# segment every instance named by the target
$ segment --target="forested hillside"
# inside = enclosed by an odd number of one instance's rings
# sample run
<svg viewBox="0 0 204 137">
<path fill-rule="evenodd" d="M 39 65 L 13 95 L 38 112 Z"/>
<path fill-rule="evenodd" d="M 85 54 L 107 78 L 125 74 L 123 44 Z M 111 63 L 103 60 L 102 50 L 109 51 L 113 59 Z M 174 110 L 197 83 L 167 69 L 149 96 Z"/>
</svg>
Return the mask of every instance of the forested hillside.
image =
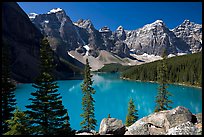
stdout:
<svg viewBox="0 0 204 137">
<path fill-rule="evenodd" d="M 169 58 L 167 59 L 168 77 L 168 81 L 171 83 L 181 83 L 189 85 L 202 86 L 202 52 L 197 53 Z M 150 81 L 157 81 L 157 65 L 158 67 L 160 61 L 157 61 L 153 62 L 135 66 L 122 72 L 121 76 L 124 78 L 135 80 Z"/>
</svg>

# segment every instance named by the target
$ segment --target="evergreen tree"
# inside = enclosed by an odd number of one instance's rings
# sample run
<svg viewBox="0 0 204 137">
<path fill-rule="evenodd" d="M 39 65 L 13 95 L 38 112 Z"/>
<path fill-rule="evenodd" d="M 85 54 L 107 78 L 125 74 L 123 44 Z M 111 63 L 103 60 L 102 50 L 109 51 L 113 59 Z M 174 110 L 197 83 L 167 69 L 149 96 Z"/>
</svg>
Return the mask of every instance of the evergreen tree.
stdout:
<svg viewBox="0 0 204 137">
<path fill-rule="evenodd" d="M 90 74 L 90 70 L 91 68 L 89 64 L 88 59 L 86 59 L 86 63 L 84 73 L 84 80 L 81 86 L 82 88 L 83 97 L 82 98 L 82 107 L 83 113 L 79 116 L 83 117 L 83 121 L 79 124 L 81 125 L 83 130 L 87 130 L 89 131 L 93 129 L 94 131 L 96 124 L 96 120 L 94 114 L 94 101 L 95 103 L 93 96 L 92 98 L 92 94 L 95 94 L 95 91 L 93 87 L 92 88 L 93 81 L 91 79 L 92 75 Z"/>
<path fill-rule="evenodd" d="M 9 45 L 3 43 L 2 50 L 2 81 L 1 85 L 2 91 L 1 90 L 2 94 L 2 125 L 1 132 L 2 134 L 8 131 L 9 130 L 8 125 L 6 122 L 6 120 L 10 120 L 13 115 L 13 111 L 15 110 L 16 101 L 14 92 L 15 88 L 15 84 L 11 81 L 10 72 L 10 58 Z"/>
<path fill-rule="evenodd" d="M 159 85 L 158 89 L 158 93 L 156 97 L 156 106 L 154 111 L 156 112 L 169 109 L 173 107 L 169 106 L 169 103 L 173 103 L 172 101 L 167 98 L 172 95 L 171 94 L 171 93 L 167 91 L 168 84 L 167 77 L 168 73 L 167 75 L 167 65 L 166 60 L 167 56 L 165 50 L 163 56 L 162 54 L 163 60 L 162 59 L 161 63 L 158 68 L 158 81 Z"/>
<path fill-rule="evenodd" d="M 135 107 L 134 102 L 132 98 L 130 98 L 130 100 L 128 104 L 128 113 L 126 117 L 126 126 L 130 126 L 131 125 L 138 120 L 138 114 L 136 109 L 136 105 Z"/>
<path fill-rule="evenodd" d="M 54 77 L 52 73 L 55 66 L 53 62 L 53 52 L 48 41 L 45 37 L 41 42 L 40 57 L 41 61 L 40 68 L 40 74 L 37 78 L 35 82 L 32 86 L 36 88 L 37 90 L 30 94 L 34 97 L 29 99 L 29 100 L 33 101 L 31 105 L 25 106 L 29 109 L 25 112 L 29 115 L 28 116 L 32 118 L 30 124 L 35 127 L 35 132 L 34 130 L 32 134 L 48 135 L 71 134 L 71 130 L 69 122 L 66 122 L 69 120 L 69 116 L 67 115 L 67 111 L 62 104 L 62 98 L 58 92 L 58 89 L 57 82 L 54 81 Z"/>
<path fill-rule="evenodd" d="M 14 111 L 14 116 L 11 118 L 13 119 L 7 120 L 7 122 L 9 126 L 10 130 L 3 135 L 29 135 L 29 119 L 24 112 L 20 111 L 17 107 L 15 113 Z"/>
</svg>

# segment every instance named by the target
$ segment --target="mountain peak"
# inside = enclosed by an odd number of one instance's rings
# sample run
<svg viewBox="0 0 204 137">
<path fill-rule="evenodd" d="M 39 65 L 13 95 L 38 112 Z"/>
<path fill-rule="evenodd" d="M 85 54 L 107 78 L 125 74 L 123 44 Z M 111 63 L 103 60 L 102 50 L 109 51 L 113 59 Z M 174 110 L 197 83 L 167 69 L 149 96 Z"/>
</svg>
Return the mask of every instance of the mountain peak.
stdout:
<svg viewBox="0 0 204 137">
<path fill-rule="evenodd" d="M 106 26 L 102 27 L 100 30 L 99 28 L 99 32 L 111 32 L 110 28 L 109 28 Z"/>
<path fill-rule="evenodd" d="M 123 30 L 124 30 L 124 29 L 121 25 L 116 29 L 120 31 Z"/>
<path fill-rule="evenodd" d="M 189 21 L 191 20 L 187 20 L 187 19 L 183 21 L 182 25 L 193 25 L 195 23 L 191 22 Z"/>
<path fill-rule="evenodd" d="M 153 22 L 153 23 L 145 25 L 142 29 L 149 30 L 147 31 L 152 30 L 153 30 L 158 27 L 162 27 L 161 28 L 165 27 L 165 23 L 161 20 L 157 20 Z"/>
<path fill-rule="evenodd" d="M 59 8 L 55 8 L 51 10 L 46 14 L 50 14 L 60 12 L 65 11 L 63 9 Z"/>
<path fill-rule="evenodd" d="M 163 21 L 161 20 L 157 20 L 151 24 L 153 25 L 157 25 L 164 26 L 165 25 Z"/>
</svg>

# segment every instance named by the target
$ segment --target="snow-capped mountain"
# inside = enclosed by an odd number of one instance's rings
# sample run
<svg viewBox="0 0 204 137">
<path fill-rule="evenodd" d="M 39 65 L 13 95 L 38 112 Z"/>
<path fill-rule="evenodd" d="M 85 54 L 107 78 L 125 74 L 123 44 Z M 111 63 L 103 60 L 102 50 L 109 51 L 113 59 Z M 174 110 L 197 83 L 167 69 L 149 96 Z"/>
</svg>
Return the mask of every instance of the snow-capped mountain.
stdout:
<svg viewBox="0 0 204 137">
<path fill-rule="evenodd" d="M 64 10 L 60 8 L 55 8 L 44 14 L 32 14 L 34 13 L 28 15 L 31 20 L 41 31 L 44 35 L 48 36 L 48 39 L 53 50 L 58 54 L 66 59 L 66 56 L 80 58 L 75 56 L 76 55 L 81 56 L 85 58 L 91 56 L 96 59 L 99 59 L 99 55 L 103 65 L 107 63 L 102 56 L 101 52 L 107 51 L 111 57 L 116 55 L 119 60 L 123 60 L 127 59 L 130 60 L 129 65 L 133 65 L 156 60 L 161 55 L 164 49 L 167 49 L 167 53 L 169 54 L 169 57 L 185 54 L 197 52 L 202 50 L 202 25 L 196 24 L 186 20 L 180 25 L 174 29 L 170 30 L 165 24 L 162 20 L 157 20 L 153 23 L 147 24 L 142 27 L 135 30 L 126 30 L 120 25 L 115 31 L 111 31 L 107 25 L 98 30 L 94 27 L 93 23 L 89 20 L 80 19 L 76 22 L 72 22 L 70 18 L 66 14 Z M 151 61 L 150 57 L 153 59 Z M 142 58 L 138 57 L 141 56 Z"/>
</svg>

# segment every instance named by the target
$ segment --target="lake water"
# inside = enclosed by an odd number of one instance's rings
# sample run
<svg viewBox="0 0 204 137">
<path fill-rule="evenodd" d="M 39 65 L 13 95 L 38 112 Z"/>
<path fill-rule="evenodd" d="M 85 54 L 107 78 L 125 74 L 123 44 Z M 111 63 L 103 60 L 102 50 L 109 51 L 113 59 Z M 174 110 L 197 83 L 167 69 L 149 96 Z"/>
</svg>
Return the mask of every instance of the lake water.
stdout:
<svg viewBox="0 0 204 137">
<path fill-rule="evenodd" d="M 119 74 L 105 74 L 99 73 L 101 74 L 94 74 L 93 79 L 94 81 L 93 86 L 97 93 L 93 95 L 95 102 L 95 118 L 97 119 L 97 123 L 96 130 L 99 130 L 100 123 L 102 119 L 108 117 L 108 114 L 115 118 L 120 119 L 125 123 L 125 118 L 127 113 L 128 102 L 131 96 L 135 102 L 136 108 L 138 111 L 139 119 L 152 113 L 153 113 L 155 106 L 155 97 L 157 94 L 157 90 L 158 84 L 155 83 L 130 81 L 119 79 Z M 82 112 L 82 107 L 81 103 L 82 99 L 82 95 L 81 86 L 82 80 L 66 80 L 62 81 L 58 81 L 59 91 L 62 97 L 63 104 L 68 111 L 68 114 L 70 118 L 70 124 L 73 129 L 79 130 L 82 119 L 80 115 Z M 202 113 L 202 89 L 184 86 L 176 85 L 169 85 L 168 90 L 174 95 L 169 98 L 173 101 L 172 108 L 176 107 L 180 105 L 185 107 L 189 109 L 193 113 Z M 18 84 L 15 93 L 17 102 L 17 106 L 22 110 L 26 110 L 26 106 L 32 102 L 27 99 L 31 97 L 30 93 L 36 90 L 32 86 L 32 84 Z"/>
</svg>

